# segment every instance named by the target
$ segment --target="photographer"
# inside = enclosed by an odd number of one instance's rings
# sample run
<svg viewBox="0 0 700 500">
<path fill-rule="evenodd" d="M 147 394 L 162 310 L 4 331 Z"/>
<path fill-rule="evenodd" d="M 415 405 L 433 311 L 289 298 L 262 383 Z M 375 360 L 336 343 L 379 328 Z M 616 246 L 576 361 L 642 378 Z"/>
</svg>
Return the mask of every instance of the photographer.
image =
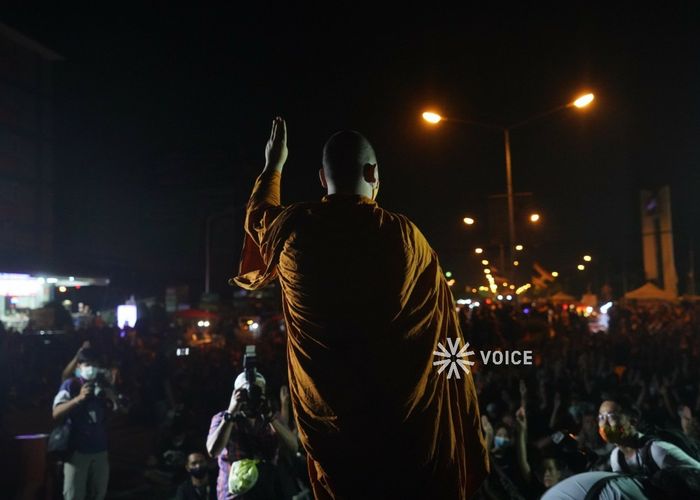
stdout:
<svg viewBox="0 0 700 500">
<path fill-rule="evenodd" d="M 104 373 L 99 367 L 97 356 L 91 348 L 82 348 L 77 357 L 77 376 L 64 380 L 53 402 L 53 420 L 70 419 L 70 444 L 72 453 L 64 465 L 64 476 L 63 495 L 66 500 L 82 500 L 88 494 L 89 498 L 102 499 L 106 495 L 109 476 L 109 466 L 107 452 L 106 414 L 109 407 L 117 408 L 116 397 Z"/>
<path fill-rule="evenodd" d="M 278 415 L 273 415 L 265 396 L 265 378 L 256 371 L 247 369 L 236 378 L 233 392 L 228 409 L 213 416 L 207 441 L 207 450 L 211 457 L 218 457 L 219 473 L 217 484 L 217 496 L 219 500 L 240 499 L 280 499 L 280 487 L 275 467 L 280 443 L 296 453 L 298 442 L 296 437 Z M 283 407 L 288 404 L 288 392 L 284 386 L 280 392 Z M 238 486 L 230 489 L 234 483 Z"/>
</svg>

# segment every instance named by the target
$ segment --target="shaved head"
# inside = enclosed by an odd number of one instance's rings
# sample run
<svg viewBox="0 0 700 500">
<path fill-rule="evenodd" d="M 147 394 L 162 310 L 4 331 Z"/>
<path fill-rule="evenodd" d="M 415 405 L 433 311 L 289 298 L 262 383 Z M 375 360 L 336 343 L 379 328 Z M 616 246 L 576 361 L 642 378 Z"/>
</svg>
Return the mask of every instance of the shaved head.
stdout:
<svg viewBox="0 0 700 500">
<path fill-rule="evenodd" d="M 353 189 L 363 181 L 365 165 L 377 165 L 376 157 L 373 147 L 363 135 L 355 131 L 343 130 L 332 135 L 325 144 L 323 150 L 323 170 L 326 181 L 337 189 L 341 190 Z"/>
</svg>

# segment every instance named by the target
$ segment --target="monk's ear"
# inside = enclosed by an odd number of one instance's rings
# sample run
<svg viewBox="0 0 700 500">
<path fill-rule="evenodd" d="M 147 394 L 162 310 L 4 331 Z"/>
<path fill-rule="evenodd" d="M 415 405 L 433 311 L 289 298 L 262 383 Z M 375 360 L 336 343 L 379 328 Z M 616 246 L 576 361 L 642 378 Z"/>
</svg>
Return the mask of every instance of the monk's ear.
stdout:
<svg viewBox="0 0 700 500">
<path fill-rule="evenodd" d="M 325 176 L 324 170 L 322 167 L 319 171 L 319 177 L 321 184 L 324 189 L 327 189 L 327 184 Z"/>
<path fill-rule="evenodd" d="M 363 177 L 365 181 L 369 183 L 373 183 L 377 182 L 378 178 L 377 164 L 372 164 L 368 163 L 363 166 Z"/>
</svg>

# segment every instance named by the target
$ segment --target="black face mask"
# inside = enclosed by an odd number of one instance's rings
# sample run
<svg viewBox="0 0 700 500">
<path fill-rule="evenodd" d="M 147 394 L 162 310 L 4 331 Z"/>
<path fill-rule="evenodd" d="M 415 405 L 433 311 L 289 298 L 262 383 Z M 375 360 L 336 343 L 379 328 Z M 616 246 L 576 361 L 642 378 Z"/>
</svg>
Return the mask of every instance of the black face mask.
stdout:
<svg viewBox="0 0 700 500">
<path fill-rule="evenodd" d="M 207 471 L 206 467 L 197 467 L 190 469 L 189 472 L 193 477 L 197 479 L 201 479 L 205 477 L 207 475 Z"/>
</svg>

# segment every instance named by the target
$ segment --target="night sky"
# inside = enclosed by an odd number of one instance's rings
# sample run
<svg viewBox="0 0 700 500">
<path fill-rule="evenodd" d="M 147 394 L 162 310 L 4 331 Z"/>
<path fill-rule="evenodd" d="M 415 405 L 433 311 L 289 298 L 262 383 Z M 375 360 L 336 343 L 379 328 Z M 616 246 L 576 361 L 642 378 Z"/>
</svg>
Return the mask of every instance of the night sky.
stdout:
<svg viewBox="0 0 700 500">
<path fill-rule="evenodd" d="M 59 266 L 112 276 L 116 285 L 144 292 L 183 282 L 201 291 L 204 265 L 204 231 L 206 216 L 233 207 L 236 215 L 215 218 L 213 289 L 231 295 L 226 280 L 236 269 L 242 234 L 242 206 L 261 167 L 271 119 L 279 113 L 288 120 L 290 157 L 284 172 L 283 202 L 320 198 L 323 193 L 317 177 L 323 143 L 332 132 L 346 127 L 362 131 L 376 147 L 380 165 L 380 205 L 407 215 L 420 227 L 460 286 L 478 283 L 483 275 L 471 249 L 486 242 L 487 198 L 505 190 L 502 134 L 492 131 L 446 123 L 431 129 L 419 119 L 427 106 L 452 116 L 506 125 L 570 101 L 584 90 L 596 93 L 595 105 L 584 111 L 566 110 L 511 133 L 515 191 L 534 193 L 529 204 L 543 215 L 540 228 L 528 227 L 525 212 L 517 214 L 518 229 L 534 259 L 560 272 L 571 292 L 610 281 L 616 293 L 622 292 L 624 272 L 629 287 L 643 283 L 639 229 L 639 188 L 671 185 L 679 286 L 684 290 L 691 239 L 700 247 L 698 160 L 700 156 L 700 7 L 654 10 L 585 6 L 564 11 L 500 6 L 500 10 L 442 9 L 427 3 L 422 9 L 386 12 L 356 3 L 315 9 L 268 6 L 249 10 L 236 1 L 236 7 L 188 9 L 146 7 L 73 11 L 27 5 L 4 11 L 2 21 L 66 57 L 56 68 L 55 99 L 56 256 Z M 574 268 L 585 252 L 594 256 L 594 265 L 585 277 Z M 460 219 L 471 213 L 483 224 L 467 229 Z"/>
</svg>

